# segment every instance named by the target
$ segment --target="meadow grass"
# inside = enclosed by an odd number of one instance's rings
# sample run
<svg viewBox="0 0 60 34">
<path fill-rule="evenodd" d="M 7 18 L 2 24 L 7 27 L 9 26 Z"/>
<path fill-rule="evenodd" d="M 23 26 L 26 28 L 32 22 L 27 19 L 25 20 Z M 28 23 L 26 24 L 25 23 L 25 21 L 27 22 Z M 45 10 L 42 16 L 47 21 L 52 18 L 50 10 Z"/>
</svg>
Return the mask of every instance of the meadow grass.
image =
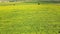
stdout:
<svg viewBox="0 0 60 34">
<path fill-rule="evenodd" d="M 35 4 L 31 4 L 27 5 L 29 4 L 24 5 L 26 4 L 22 5 L 18 4 L 18 5 L 13 6 L 15 5 L 10 5 L 6 6 L 8 5 L 4 6 L 0 6 L 0 34 L 58 34 L 58 33 L 60 30 L 60 6 L 55 4 L 43 4 L 39 5 Z"/>
</svg>

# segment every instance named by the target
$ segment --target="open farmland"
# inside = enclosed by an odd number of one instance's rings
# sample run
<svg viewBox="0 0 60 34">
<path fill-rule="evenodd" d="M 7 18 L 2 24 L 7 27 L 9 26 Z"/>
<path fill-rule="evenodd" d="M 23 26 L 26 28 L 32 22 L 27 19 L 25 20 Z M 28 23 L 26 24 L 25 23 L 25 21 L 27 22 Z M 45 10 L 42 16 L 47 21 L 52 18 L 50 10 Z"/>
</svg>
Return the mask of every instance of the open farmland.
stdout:
<svg viewBox="0 0 60 34">
<path fill-rule="evenodd" d="M 24 3 L 20 4 L 12 5 L 11 4 L 9 5 L 5 4 L 7 5 L 4 5 L 0 3 L 1 4 L 0 7 L 0 34 L 59 34 L 60 32 L 60 5 L 54 4 L 39 4 L 41 5 L 33 4 L 22 4 Z"/>
</svg>

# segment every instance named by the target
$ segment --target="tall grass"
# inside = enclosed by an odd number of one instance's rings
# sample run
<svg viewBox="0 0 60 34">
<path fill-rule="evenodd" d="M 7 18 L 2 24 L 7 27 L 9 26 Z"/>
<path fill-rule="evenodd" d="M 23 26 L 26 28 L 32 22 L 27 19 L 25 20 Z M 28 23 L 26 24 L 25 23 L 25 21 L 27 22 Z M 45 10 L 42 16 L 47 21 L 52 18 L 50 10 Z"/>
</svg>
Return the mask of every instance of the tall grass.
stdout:
<svg viewBox="0 0 60 34">
<path fill-rule="evenodd" d="M 60 25 L 60 18 L 59 20 L 60 16 L 60 6 L 53 4 L 43 4 L 39 5 L 35 4 L 28 4 L 30 5 L 26 4 L 25 6 L 22 2 L 23 5 L 19 4 L 14 6 L 12 5 L 6 6 L 8 5 L 4 6 L 0 6 L 0 34 L 58 34 L 58 32 L 60 28 L 59 25 L 60 27 L 59 23 Z"/>
</svg>

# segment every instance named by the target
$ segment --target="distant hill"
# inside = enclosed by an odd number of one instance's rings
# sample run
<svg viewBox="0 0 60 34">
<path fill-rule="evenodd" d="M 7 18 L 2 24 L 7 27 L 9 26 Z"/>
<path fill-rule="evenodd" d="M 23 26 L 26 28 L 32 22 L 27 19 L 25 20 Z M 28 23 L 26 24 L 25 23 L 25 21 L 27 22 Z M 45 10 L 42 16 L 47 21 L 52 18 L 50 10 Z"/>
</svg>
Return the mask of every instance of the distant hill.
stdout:
<svg viewBox="0 0 60 34">
<path fill-rule="evenodd" d="M 60 0 L 0 0 L 2 2 L 8 1 L 11 2 L 20 2 L 18 1 L 23 2 L 21 1 L 26 2 L 36 2 L 47 1 L 53 1 L 57 2 L 58 1 L 59 3 Z"/>
</svg>

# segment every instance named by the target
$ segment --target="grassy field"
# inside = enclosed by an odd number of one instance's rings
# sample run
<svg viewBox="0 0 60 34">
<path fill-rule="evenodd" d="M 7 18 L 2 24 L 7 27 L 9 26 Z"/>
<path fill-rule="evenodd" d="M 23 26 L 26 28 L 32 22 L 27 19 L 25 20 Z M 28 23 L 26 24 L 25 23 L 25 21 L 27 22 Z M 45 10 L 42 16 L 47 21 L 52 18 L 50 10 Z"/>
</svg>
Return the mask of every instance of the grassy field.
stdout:
<svg viewBox="0 0 60 34">
<path fill-rule="evenodd" d="M 56 4 L 43 4 L 39 5 L 35 4 L 24 4 L 20 5 L 22 4 L 10 5 L 4 5 L 3 3 L 3 6 L 0 2 L 1 6 L 0 4 L 0 34 L 60 34 L 59 31 L 60 33 L 60 5 Z"/>
</svg>

